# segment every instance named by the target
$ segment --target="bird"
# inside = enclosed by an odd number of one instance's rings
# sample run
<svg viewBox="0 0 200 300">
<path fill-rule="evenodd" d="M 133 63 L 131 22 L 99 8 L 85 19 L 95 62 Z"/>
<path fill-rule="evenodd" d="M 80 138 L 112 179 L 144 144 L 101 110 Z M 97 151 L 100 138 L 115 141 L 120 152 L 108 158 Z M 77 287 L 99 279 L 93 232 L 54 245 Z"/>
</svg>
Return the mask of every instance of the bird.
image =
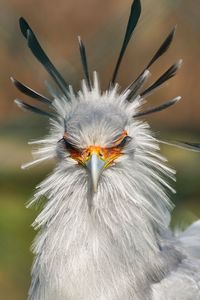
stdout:
<svg viewBox="0 0 200 300">
<path fill-rule="evenodd" d="M 32 247 L 35 256 L 32 268 L 32 278 L 28 296 L 30 300 L 200 300 L 200 221 L 193 222 L 185 231 L 175 234 L 170 228 L 170 220 L 173 207 L 170 197 L 175 191 L 171 184 L 175 179 L 175 172 L 168 164 L 160 149 L 161 143 L 194 151 L 200 151 L 200 144 L 181 141 L 164 140 L 153 132 L 145 117 L 150 114 L 159 112 L 179 102 L 182 97 L 177 97 L 146 109 L 142 107 L 149 96 L 177 73 L 181 66 L 182 59 L 175 63 L 152 84 L 145 88 L 150 74 L 151 66 L 169 49 L 175 34 L 175 28 L 169 33 L 142 72 L 123 90 L 117 82 L 118 73 L 125 53 L 141 14 L 142 9 L 140 0 L 133 0 L 123 42 L 111 79 L 106 90 L 102 91 L 97 71 L 90 75 L 85 45 L 79 36 L 78 40 L 84 75 L 80 90 L 75 91 L 59 72 L 44 51 L 32 29 L 22 16 L 19 21 L 21 31 L 32 53 L 47 71 L 57 85 L 57 89 L 48 83 L 49 98 L 11 77 L 13 84 L 23 93 L 33 98 L 38 105 L 34 106 L 17 99 L 16 103 L 20 108 L 46 117 L 49 121 L 49 132 L 43 139 L 29 142 L 34 146 L 34 161 L 22 165 L 23 169 L 50 159 L 55 159 L 55 165 L 50 175 L 36 187 L 35 193 L 28 206 L 36 204 L 42 200 L 43 207 L 33 224 L 34 229 L 39 230 Z"/>
</svg>

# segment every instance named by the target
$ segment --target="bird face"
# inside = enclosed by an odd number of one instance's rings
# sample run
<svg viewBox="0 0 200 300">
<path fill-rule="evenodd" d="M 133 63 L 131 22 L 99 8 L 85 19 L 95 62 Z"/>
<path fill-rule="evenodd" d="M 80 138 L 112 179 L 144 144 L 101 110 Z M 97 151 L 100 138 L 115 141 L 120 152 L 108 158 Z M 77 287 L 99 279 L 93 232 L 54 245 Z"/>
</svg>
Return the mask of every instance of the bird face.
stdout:
<svg viewBox="0 0 200 300">
<path fill-rule="evenodd" d="M 128 136 L 127 131 L 124 130 L 119 138 L 115 141 L 111 147 L 103 147 L 100 145 L 90 145 L 82 150 L 78 149 L 68 142 L 67 133 L 64 134 L 63 140 L 71 158 L 77 162 L 80 165 L 87 168 L 89 171 L 91 176 L 93 191 L 96 192 L 98 183 L 99 177 L 104 170 L 110 166 L 113 166 L 118 158 L 123 155 L 123 149 L 128 143 L 132 138 Z"/>
<path fill-rule="evenodd" d="M 127 130 L 124 127 L 127 117 L 123 114 L 113 104 L 112 110 L 114 113 L 110 115 L 110 105 L 102 102 L 100 107 L 87 103 L 87 111 L 83 112 L 85 106 L 83 105 L 73 112 L 70 119 L 66 123 L 66 130 L 62 139 L 62 142 L 64 146 L 64 150 L 68 155 L 66 159 L 69 157 L 77 164 L 88 172 L 91 180 L 93 193 L 97 191 L 98 183 L 100 177 L 103 171 L 110 167 L 114 166 L 120 158 L 125 155 L 124 150 L 131 140 L 131 138 L 128 134 Z M 88 123 L 88 118 L 91 121 Z"/>
</svg>

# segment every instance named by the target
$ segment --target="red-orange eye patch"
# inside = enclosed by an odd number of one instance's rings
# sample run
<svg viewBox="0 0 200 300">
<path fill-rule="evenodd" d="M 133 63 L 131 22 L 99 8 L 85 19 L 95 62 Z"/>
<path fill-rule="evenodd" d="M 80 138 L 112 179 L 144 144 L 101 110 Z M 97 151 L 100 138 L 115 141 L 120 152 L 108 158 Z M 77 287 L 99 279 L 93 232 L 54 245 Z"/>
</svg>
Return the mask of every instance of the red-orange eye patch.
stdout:
<svg viewBox="0 0 200 300">
<path fill-rule="evenodd" d="M 126 144 L 131 138 L 128 136 L 126 131 L 123 131 L 122 135 L 117 140 L 112 147 L 103 147 L 96 145 L 91 145 L 82 150 L 77 149 L 76 147 L 69 143 L 67 139 L 67 135 L 65 134 L 63 139 L 64 139 L 67 150 L 70 152 L 71 158 L 72 158 L 82 165 L 86 165 L 85 164 L 91 157 L 94 153 L 98 155 L 100 159 L 106 162 L 106 167 L 111 164 L 119 157 L 123 154 L 122 151 L 123 148 Z"/>
</svg>

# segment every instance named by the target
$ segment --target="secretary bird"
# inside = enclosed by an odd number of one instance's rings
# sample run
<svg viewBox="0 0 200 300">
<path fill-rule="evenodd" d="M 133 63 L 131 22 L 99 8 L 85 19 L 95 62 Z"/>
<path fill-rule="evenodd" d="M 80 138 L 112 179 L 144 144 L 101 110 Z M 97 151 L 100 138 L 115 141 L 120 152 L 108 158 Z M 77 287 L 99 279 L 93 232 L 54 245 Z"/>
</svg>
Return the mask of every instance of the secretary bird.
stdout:
<svg viewBox="0 0 200 300">
<path fill-rule="evenodd" d="M 144 86 L 150 74 L 149 69 L 168 49 L 174 37 L 175 29 L 173 29 L 141 73 L 125 90 L 120 90 L 116 80 L 125 51 L 140 17 L 141 5 L 140 0 L 135 0 L 132 5 L 124 40 L 108 89 L 102 93 L 96 71 L 90 79 L 85 46 L 79 36 L 79 44 L 81 59 L 85 78 L 79 91 L 74 91 L 71 85 L 67 83 L 56 69 L 41 47 L 33 31 L 24 19 L 20 17 L 20 29 L 27 42 L 28 46 L 34 55 L 49 73 L 59 87 L 59 93 L 50 87 L 52 100 L 12 78 L 10 79 L 20 91 L 47 106 L 46 110 L 26 103 L 20 100 L 14 100 L 20 108 L 45 116 L 49 118 L 49 133 L 44 139 L 30 142 L 39 146 L 34 152 L 35 160 L 22 166 L 22 169 L 55 157 L 57 162 L 52 174 L 39 185 L 34 196 L 29 205 L 34 204 L 45 195 L 47 201 L 32 226 L 39 230 L 33 246 L 35 258 L 32 270 L 32 280 L 28 300 L 200 300 L 200 221 L 193 224 L 184 232 L 177 236 L 169 229 L 170 214 L 173 206 L 169 198 L 170 192 L 175 192 L 167 181 L 174 180 L 175 173 L 166 163 L 166 159 L 160 154 L 159 143 L 165 143 L 195 151 L 200 151 L 200 144 L 174 141 L 164 141 L 154 135 L 146 121 L 139 119 L 149 114 L 163 110 L 177 103 L 181 98 L 179 97 L 147 109 L 142 108 L 147 97 L 169 79 L 174 76 L 181 65 L 181 60 L 174 64 L 159 78 L 151 85 L 144 90 Z"/>
</svg>

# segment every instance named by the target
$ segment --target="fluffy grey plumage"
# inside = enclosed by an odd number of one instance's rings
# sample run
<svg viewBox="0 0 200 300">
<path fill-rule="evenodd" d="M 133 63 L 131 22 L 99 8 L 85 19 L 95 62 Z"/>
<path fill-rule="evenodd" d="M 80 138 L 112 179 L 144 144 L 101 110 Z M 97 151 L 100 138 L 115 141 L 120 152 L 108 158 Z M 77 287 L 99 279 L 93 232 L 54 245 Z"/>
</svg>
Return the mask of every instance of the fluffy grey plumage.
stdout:
<svg viewBox="0 0 200 300">
<path fill-rule="evenodd" d="M 110 89 L 103 93 L 100 89 L 96 72 L 92 83 L 87 72 L 87 83 L 83 79 L 82 88 L 78 93 L 74 93 L 71 85 L 64 89 L 64 84 L 51 63 L 53 73 L 65 94 L 54 98 L 52 102 L 46 101 L 51 110 L 50 119 L 50 133 L 45 139 L 30 143 L 41 145 L 34 152 L 35 160 L 23 166 L 24 168 L 51 158 L 57 158 L 57 164 L 51 175 L 39 185 L 30 205 L 34 204 L 44 196 L 48 200 L 33 224 L 36 229 L 40 229 L 33 246 L 35 257 L 32 272 L 32 282 L 29 294 L 29 300 L 158 300 L 196 300 L 200 299 L 200 222 L 196 222 L 184 232 L 176 236 L 169 230 L 170 214 L 173 206 L 169 198 L 170 192 L 175 192 L 168 181 L 175 180 L 175 171 L 168 167 L 165 158 L 159 153 L 159 142 L 152 133 L 147 123 L 136 118 L 149 112 L 141 112 L 143 101 L 140 90 L 149 73 L 146 69 L 138 79 L 122 93 L 114 83 L 122 56 L 120 56 Z M 21 19 L 22 32 L 28 40 L 29 47 L 39 54 L 46 62 L 47 58 L 42 51 L 28 24 Z M 174 33 L 173 30 L 154 57 L 151 63 L 166 51 Z M 43 100 L 43 96 L 18 83 L 21 90 Z M 140 13 L 140 1 L 134 1 L 131 14 L 135 17 Z M 130 21 L 126 35 L 124 52 L 131 34 L 131 29 L 136 25 Z M 82 58 L 86 69 L 87 65 L 85 49 L 81 43 Z M 36 109 L 18 101 L 20 107 L 36 112 Z M 169 79 L 175 73 L 175 68 L 164 75 Z M 165 107 L 150 108 L 150 112 L 157 111 Z M 181 98 L 175 98 L 172 102 L 176 102 Z M 156 81 L 154 88 L 160 82 Z M 34 49 L 39 47 L 39 52 Z"/>
<path fill-rule="evenodd" d="M 68 299 L 107 299 L 111 300 L 132 299 L 199 299 L 199 287 L 200 273 L 198 269 L 200 262 L 197 257 L 200 246 L 198 231 L 199 223 L 178 237 L 174 237 L 168 228 L 169 222 L 169 215 L 172 205 L 167 195 L 169 191 L 174 191 L 166 181 L 166 177 L 174 179 L 174 171 L 165 164 L 165 160 L 159 153 L 159 146 L 152 134 L 147 123 L 137 121 L 131 118 L 137 112 L 141 104 L 141 99 L 135 100 L 132 104 L 126 101 L 128 93 L 119 95 L 116 88 L 109 93 L 101 94 L 98 88 L 98 82 L 95 76 L 95 84 L 91 93 L 83 82 L 83 90 L 77 98 L 71 94 L 73 106 L 64 100 L 59 99 L 55 100 L 54 104 L 58 114 L 67 114 L 65 118 L 67 131 L 70 142 L 79 150 L 95 144 L 103 147 L 112 147 L 125 128 L 132 140 L 123 148 L 123 155 L 115 160 L 115 164 L 104 170 L 99 179 L 97 192 L 93 193 L 91 189 L 91 177 L 89 171 L 71 158 L 62 141 L 63 131 L 63 123 L 52 121 L 50 134 L 45 140 L 41 141 L 42 147 L 34 153 L 38 156 L 35 162 L 52 157 L 57 157 L 59 161 L 56 168 L 50 176 L 37 187 L 38 191 L 31 203 L 32 204 L 45 195 L 48 200 L 43 210 L 34 222 L 34 226 L 41 229 L 33 247 L 36 257 L 33 269 L 33 280 L 30 292 L 30 299 Z"/>
</svg>

